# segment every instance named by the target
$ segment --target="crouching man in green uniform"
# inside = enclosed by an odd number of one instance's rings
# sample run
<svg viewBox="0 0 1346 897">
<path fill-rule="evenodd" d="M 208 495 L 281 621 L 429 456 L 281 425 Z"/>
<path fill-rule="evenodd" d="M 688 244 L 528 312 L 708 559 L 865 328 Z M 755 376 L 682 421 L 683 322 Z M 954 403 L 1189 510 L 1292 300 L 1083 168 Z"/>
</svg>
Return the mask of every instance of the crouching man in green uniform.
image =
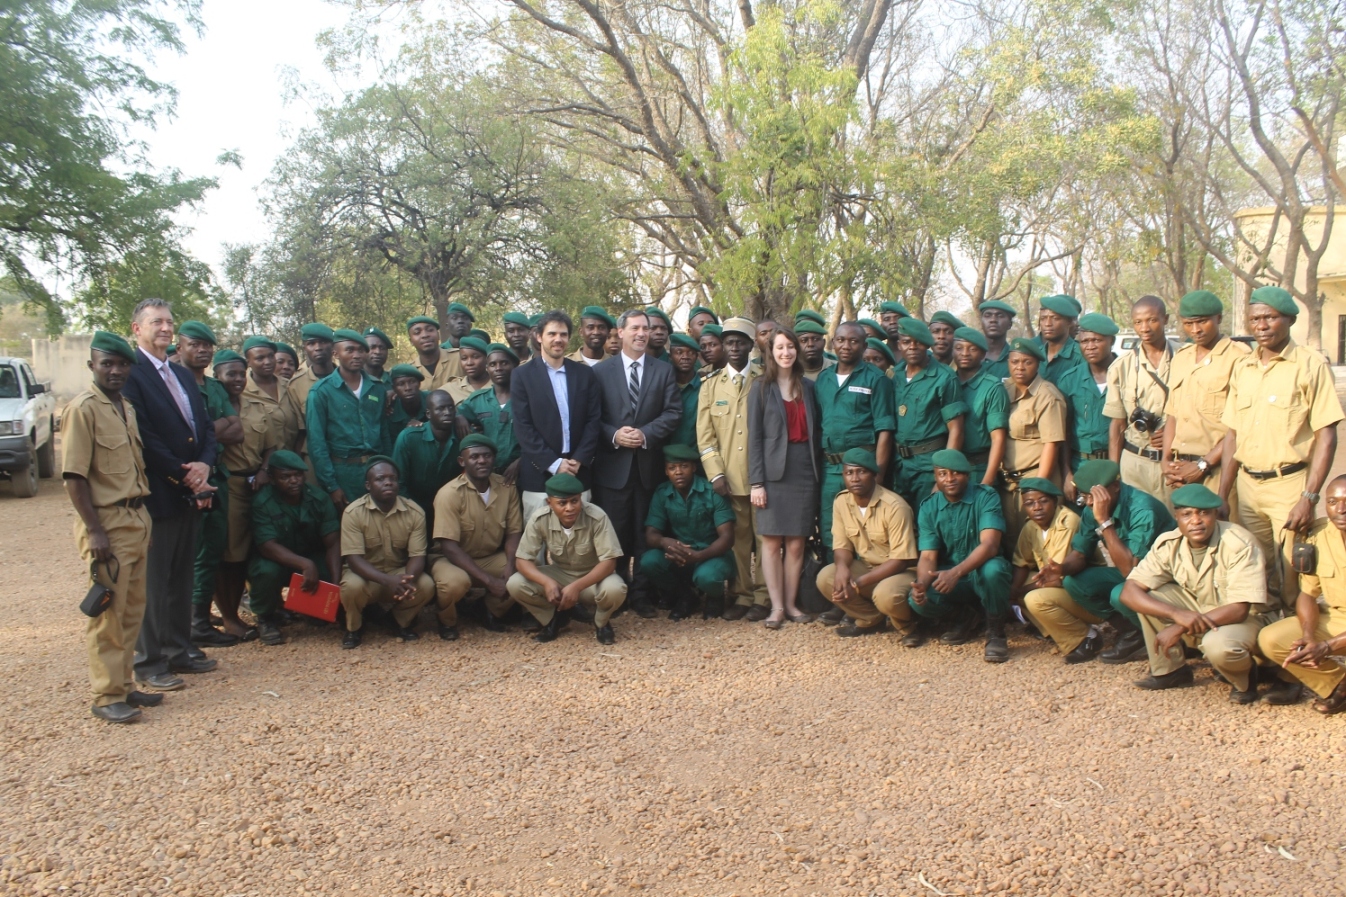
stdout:
<svg viewBox="0 0 1346 897">
<path fill-rule="evenodd" d="M 703 617 L 707 619 L 722 613 L 727 582 L 734 579 L 736 568 L 733 554 L 735 515 L 728 499 L 715 492 L 706 479 L 695 472 L 700 454 L 691 445 L 675 444 L 664 446 L 666 481 L 655 490 L 645 524 L 646 543 L 649 548 L 641 559 L 642 567 L 662 598 L 671 608 L 669 619 L 676 621 L 690 617 L 696 601 L 693 589 L 701 592 L 706 600 Z"/>
<path fill-rule="evenodd" d="M 297 454 L 288 450 L 272 452 L 268 460 L 269 483 L 256 494 L 251 507 L 252 534 L 256 549 L 249 563 L 248 576 L 251 608 L 257 620 L 259 638 L 263 645 L 283 645 L 285 638 L 280 628 L 281 594 L 295 572 L 301 575 L 303 589 L 311 592 L 320 581 L 332 582 L 341 570 L 340 522 L 330 498 L 318 487 L 306 482 L 307 466 Z"/>
</svg>

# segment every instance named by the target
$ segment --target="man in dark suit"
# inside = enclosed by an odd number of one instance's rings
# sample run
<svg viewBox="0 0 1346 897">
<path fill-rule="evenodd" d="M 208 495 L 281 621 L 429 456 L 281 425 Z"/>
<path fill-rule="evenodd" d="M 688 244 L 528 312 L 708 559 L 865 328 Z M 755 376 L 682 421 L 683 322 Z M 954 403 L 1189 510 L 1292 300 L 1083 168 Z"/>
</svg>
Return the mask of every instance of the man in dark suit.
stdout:
<svg viewBox="0 0 1346 897">
<path fill-rule="evenodd" d="M 587 492 L 592 487 L 593 467 L 601 433 L 600 390 L 591 367 L 565 358 L 573 324 L 565 312 L 553 311 L 543 315 L 535 329 L 540 336 L 542 364 L 533 363 L 516 366 L 511 379 L 511 397 L 515 434 L 521 454 L 517 482 L 522 498 L 525 525 L 534 512 L 546 506 L 545 481 L 556 474 L 566 473 L 579 477 Z"/>
<path fill-rule="evenodd" d="M 630 576 L 628 597 L 632 610 L 646 619 L 655 616 L 647 582 L 638 567 L 628 575 L 629 562 L 638 558 L 644 547 L 644 528 L 652 494 L 664 480 L 662 447 L 678 426 L 683 406 L 672 365 L 646 355 L 650 329 L 649 317 L 642 310 L 628 310 L 617 321 L 622 351 L 592 367 L 602 392 L 602 430 L 594 482 L 595 503 L 607 513 L 616 530 L 624 552 L 617 571 L 624 577 Z"/>
<path fill-rule="evenodd" d="M 152 520 L 147 566 L 147 608 L 137 644 L 134 667 L 136 681 L 160 691 L 181 689 L 184 684 L 178 673 L 199 673 L 213 670 L 217 663 L 190 642 L 194 563 L 201 512 L 210 500 L 194 501 L 191 496 L 216 491 L 207 481 L 216 460 L 217 444 L 214 427 L 191 371 L 169 362 L 166 350 L 175 338 L 171 307 L 161 299 L 145 299 L 133 311 L 132 330 L 141 362 L 133 367 L 122 393 L 136 410 L 151 491 L 146 503 Z"/>
</svg>

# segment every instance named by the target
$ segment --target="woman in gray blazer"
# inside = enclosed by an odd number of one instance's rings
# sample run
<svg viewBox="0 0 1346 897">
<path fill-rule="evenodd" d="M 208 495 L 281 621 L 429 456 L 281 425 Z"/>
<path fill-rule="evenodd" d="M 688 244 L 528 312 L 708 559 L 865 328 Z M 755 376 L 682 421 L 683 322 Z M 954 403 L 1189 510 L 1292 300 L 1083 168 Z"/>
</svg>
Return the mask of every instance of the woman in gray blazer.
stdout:
<svg viewBox="0 0 1346 897">
<path fill-rule="evenodd" d="M 763 625 L 778 630 L 786 618 L 796 622 L 811 622 L 815 617 L 800 612 L 796 603 L 803 568 L 805 541 L 814 531 L 818 514 L 821 464 L 821 425 L 812 382 L 803 376 L 799 339 L 792 331 L 779 326 L 771 335 L 764 374 L 754 381 L 748 398 L 750 503 L 757 509 L 757 531 L 763 542 L 762 568 L 773 610 Z"/>
</svg>

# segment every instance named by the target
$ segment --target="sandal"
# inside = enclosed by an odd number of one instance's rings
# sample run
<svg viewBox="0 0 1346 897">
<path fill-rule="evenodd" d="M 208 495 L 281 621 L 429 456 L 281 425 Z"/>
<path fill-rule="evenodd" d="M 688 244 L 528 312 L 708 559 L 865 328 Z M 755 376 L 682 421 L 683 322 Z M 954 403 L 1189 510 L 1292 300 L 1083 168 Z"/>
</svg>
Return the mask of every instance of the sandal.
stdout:
<svg viewBox="0 0 1346 897">
<path fill-rule="evenodd" d="M 773 630 L 780 630 L 783 626 L 785 620 L 774 620 L 768 619 L 763 622 L 766 629 Z"/>
<path fill-rule="evenodd" d="M 1328 697 L 1315 700 L 1311 705 L 1314 710 L 1323 715 L 1332 715 L 1346 710 L 1346 680 L 1342 680 Z"/>
</svg>

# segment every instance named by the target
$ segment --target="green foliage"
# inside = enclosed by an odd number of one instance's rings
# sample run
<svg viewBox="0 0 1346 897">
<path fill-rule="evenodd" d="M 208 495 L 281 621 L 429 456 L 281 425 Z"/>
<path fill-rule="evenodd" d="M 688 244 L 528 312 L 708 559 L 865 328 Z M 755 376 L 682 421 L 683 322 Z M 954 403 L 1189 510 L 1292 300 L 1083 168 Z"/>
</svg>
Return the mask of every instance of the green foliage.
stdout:
<svg viewBox="0 0 1346 897">
<path fill-rule="evenodd" d="M 153 297 L 163 299 L 172 305 L 176 321 L 195 319 L 217 324 L 229 321 L 230 314 L 224 293 L 216 286 L 211 269 L 182 250 L 172 235 L 151 234 L 111 261 L 90 266 L 88 283 L 75 296 L 74 312 L 87 329 L 102 329 L 120 333 L 129 333 L 133 308 L 142 300 Z"/>
</svg>

